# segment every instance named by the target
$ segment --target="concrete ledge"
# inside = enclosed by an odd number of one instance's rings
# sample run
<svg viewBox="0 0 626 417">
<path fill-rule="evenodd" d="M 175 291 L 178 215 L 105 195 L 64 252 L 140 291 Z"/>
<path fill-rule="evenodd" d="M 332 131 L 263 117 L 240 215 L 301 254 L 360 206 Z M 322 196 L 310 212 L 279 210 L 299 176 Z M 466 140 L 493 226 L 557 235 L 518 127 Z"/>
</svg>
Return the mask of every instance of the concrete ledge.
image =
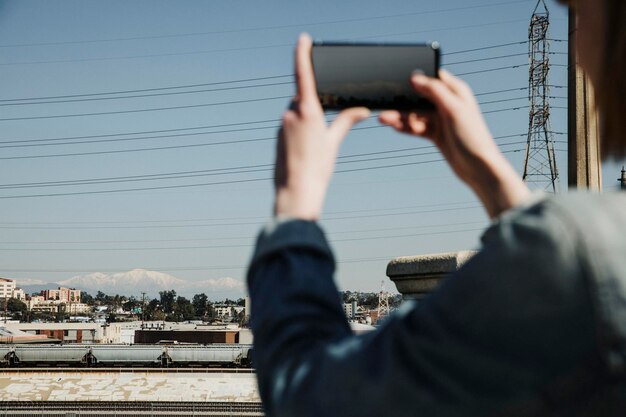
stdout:
<svg viewBox="0 0 626 417">
<path fill-rule="evenodd" d="M 403 257 L 395 258 L 388 263 L 386 275 L 394 282 L 398 291 L 402 294 L 404 298 L 420 298 L 433 291 L 442 279 L 448 274 L 455 271 L 477 253 L 474 251 L 463 251 L 446 253 Z"/>
</svg>

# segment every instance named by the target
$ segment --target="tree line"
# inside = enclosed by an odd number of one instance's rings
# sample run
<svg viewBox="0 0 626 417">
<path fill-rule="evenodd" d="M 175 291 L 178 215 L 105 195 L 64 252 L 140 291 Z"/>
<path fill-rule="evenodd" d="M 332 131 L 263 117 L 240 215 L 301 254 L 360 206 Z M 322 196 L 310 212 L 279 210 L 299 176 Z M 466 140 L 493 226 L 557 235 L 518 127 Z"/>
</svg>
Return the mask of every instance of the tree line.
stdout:
<svg viewBox="0 0 626 417">
<path fill-rule="evenodd" d="M 95 296 L 81 291 L 81 302 L 90 306 L 95 310 L 98 307 L 106 307 L 106 321 L 113 322 L 123 320 L 122 316 L 130 315 L 139 320 L 150 321 L 168 321 L 177 322 L 193 320 L 211 321 L 218 318 L 215 305 L 226 305 L 233 306 L 229 312 L 232 319 L 240 322 L 244 320 L 245 311 L 238 312 L 234 307 L 242 307 L 246 304 L 243 298 L 232 300 L 227 298 L 219 302 L 211 302 L 205 293 L 195 294 L 191 299 L 178 295 L 175 290 L 160 291 L 158 297 L 145 299 L 117 294 L 111 296 L 99 290 Z M 29 321 L 37 320 L 58 322 L 67 320 L 70 316 L 69 311 L 71 307 L 67 304 L 60 304 L 57 313 L 29 311 L 26 304 L 19 300 L 12 298 L 4 300 L 7 313 L 12 317 L 21 321 Z"/>
</svg>

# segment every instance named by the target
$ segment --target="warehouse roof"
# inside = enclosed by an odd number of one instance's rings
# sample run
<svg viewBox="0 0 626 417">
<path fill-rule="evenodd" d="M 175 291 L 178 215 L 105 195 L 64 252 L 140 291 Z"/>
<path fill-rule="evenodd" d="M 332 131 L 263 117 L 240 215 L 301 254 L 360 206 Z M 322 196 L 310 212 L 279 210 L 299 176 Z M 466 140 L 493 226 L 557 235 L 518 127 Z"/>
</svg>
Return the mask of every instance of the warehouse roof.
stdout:
<svg viewBox="0 0 626 417">
<path fill-rule="evenodd" d="M 217 401 L 260 402 L 255 374 L 221 373 L 206 374 L 173 372 L 158 373 L 138 372 L 17 372 L 5 371 L 0 373 L 0 401 L 164 401 L 197 402 Z"/>
</svg>

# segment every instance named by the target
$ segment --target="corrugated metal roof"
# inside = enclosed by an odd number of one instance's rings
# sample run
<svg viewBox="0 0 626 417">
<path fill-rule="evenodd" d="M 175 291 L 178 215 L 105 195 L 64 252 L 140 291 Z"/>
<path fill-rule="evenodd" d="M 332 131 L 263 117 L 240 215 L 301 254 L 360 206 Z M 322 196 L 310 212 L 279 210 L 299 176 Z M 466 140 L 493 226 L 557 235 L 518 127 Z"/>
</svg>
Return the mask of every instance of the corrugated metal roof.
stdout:
<svg viewBox="0 0 626 417">
<path fill-rule="evenodd" d="M 220 401 L 260 402 L 255 374 L 237 374 L 223 373 L 219 374 L 167 373 L 154 374 L 148 373 L 101 372 L 97 373 L 37 372 L 24 373 L 8 372 L 0 372 L 0 401 L 172 401 L 195 402 Z"/>
</svg>

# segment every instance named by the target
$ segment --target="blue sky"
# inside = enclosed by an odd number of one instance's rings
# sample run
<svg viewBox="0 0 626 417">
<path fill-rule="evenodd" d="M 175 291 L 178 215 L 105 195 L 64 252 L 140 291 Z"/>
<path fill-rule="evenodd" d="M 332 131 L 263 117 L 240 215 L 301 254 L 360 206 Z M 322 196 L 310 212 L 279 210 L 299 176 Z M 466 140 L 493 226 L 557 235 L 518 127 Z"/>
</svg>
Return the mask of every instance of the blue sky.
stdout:
<svg viewBox="0 0 626 417">
<path fill-rule="evenodd" d="M 489 125 L 508 157 L 521 173 L 525 133 L 527 129 L 527 26 L 536 1 L 443 0 L 438 2 L 413 1 L 228 1 L 0 1 L 0 101 L 0 127 L 0 219 L 0 276 L 41 279 L 50 282 L 92 272 L 116 272 L 139 268 L 158 270 L 192 281 L 229 276 L 243 281 L 254 237 L 269 216 L 272 202 L 271 171 L 277 122 L 292 92 L 292 45 L 301 31 L 323 40 L 421 41 L 436 40 L 442 44 L 444 67 L 466 79 L 480 96 Z M 398 135 L 369 120 L 348 137 L 328 198 L 323 222 L 338 256 L 338 284 L 344 289 L 377 291 L 385 277 L 385 265 L 391 257 L 475 248 L 488 219 L 469 190 L 458 181 L 425 140 Z M 565 10 L 550 1 L 552 50 L 551 85 L 566 87 L 566 54 L 567 18 Z M 552 127 L 555 132 L 566 133 L 565 88 L 554 88 Z M 557 143 L 562 189 L 566 189 L 566 143 Z M 611 164 L 605 175 L 606 187 L 615 189 L 618 170 Z M 70 181 L 94 179 L 100 183 L 80 184 Z"/>
</svg>

